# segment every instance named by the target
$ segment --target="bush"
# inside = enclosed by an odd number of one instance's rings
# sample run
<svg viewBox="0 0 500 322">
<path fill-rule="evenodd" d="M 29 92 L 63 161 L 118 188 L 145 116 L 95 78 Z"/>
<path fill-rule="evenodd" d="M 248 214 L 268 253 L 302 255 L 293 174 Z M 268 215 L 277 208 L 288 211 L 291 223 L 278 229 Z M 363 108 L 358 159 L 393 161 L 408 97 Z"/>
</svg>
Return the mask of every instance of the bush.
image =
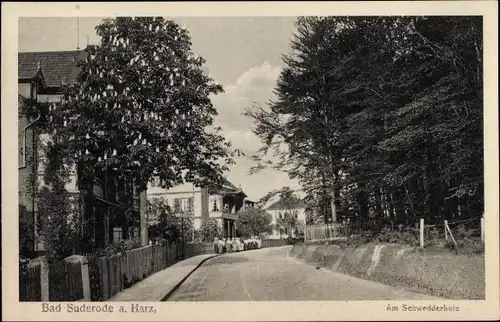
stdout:
<svg viewBox="0 0 500 322">
<path fill-rule="evenodd" d="M 101 296 L 100 273 L 96 260 L 97 260 L 97 256 L 94 254 L 90 256 L 87 256 L 88 259 L 89 275 L 91 294 L 91 301 L 100 301 L 102 300 Z"/>
<path fill-rule="evenodd" d="M 24 205 L 19 205 L 19 250 L 20 256 L 27 257 L 32 257 L 33 253 L 34 234 L 33 213 L 27 210 Z"/>
<path fill-rule="evenodd" d="M 376 235 L 373 241 L 380 243 L 390 243 L 407 245 L 412 246 L 418 246 L 418 241 L 417 237 L 413 232 L 409 231 L 402 231 L 402 232 L 395 230 L 385 228 L 377 235 Z"/>
<path fill-rule="evenodd" d="M 54 189 L 44 186 L 40 190 L 37 202 L 39 220 L 36 227 L 39 233 L 47 253 L 46 257 L 49 262 L 58 262 L 75 253 L 80 240 L 81 222 L 79 216 L 78 210 L 71 207 L 71 203 L 75 202 L 71 195 L 66 191 L 62 189 Z"/>
<path fill-rule="evenodd" d="M 457 246 L 450 238 L 445 244 L 446 248 L 452 251 L 457 251 L 461 254 L 479 254 L 484 253 L 484 244 L 479 237 L 466 237 L 465 238 L 456 240 Z"/>
<path fill-rule="evenodd" d="M 293 238 L 290 236 L 286 239 L 286 243 L 289 245 L 294 245 L 298 243 L 302 243 L 304 242 L 304 238 L 302 237 L 303 238 L 297 237 Z"/>
<path fill-rule="evenodd" d="M 123 240 L 118 243 L 114 243 L 101 250 L 100 250 L 95 254 L 99 257 L 109 257 L 116 254 L 120 253 L 124 253 L 133 249 L 136 249 L 141 247 L 140 243 L 137 242 L 133 240 Z"/>
<path fill-rule="evenodd" d="M 203 221 L 202 226 L 201 224 L 200 230 L 195 232 L 196 236 L 195 240 L 212 242 L 213 241 L 215 237 L 217 237 L 221 235 L 221 229 L 218 224 L 217 220 L 214 218 L 210 218 L 206 221 Z"/>
</svg>

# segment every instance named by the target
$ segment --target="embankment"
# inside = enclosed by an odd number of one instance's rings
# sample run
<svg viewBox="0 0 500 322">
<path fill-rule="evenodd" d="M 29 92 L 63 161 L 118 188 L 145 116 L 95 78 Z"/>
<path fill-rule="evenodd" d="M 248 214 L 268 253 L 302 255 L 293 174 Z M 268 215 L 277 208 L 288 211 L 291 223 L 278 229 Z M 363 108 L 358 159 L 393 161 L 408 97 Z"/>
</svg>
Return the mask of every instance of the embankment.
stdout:
<svg viewBox="0 0 500 322">
<path fill-rule="evenodd" d="M 289 254 L 306 262 L 330 269 L 337 272 L 390 285 L 401 287 L 414 291 L 456 300 L 463 299 L 476 300 L 485 299 L 485 268 L 483 254 L 465 255 L 457 255 L 444 251 L 440 253 L 430 253 L 414 248 L 391 244 L 369 244 L 353 248 L 346 248 L 335 245 L 317 245 L 295 244 Z"/>
</svg>

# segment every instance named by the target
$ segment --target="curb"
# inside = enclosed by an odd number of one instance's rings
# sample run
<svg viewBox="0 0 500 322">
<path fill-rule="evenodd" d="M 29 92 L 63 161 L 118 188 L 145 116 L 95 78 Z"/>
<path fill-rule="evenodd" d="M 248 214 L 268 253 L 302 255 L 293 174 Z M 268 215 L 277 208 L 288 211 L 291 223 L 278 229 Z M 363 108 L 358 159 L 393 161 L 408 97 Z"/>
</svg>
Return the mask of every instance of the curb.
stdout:
<svg viewBox="0 0 500 322">
<path fill-rule="evenodd" d="M 215 254 L 215 255 L 208 257 L 204 259 L 193 269 L 180 281 L 164 296 L 160 299 L 160 302 L 168 301 L 168 300 L 173 294 L 189 277 L 191 275 L 203 264 L 207 261 L 213 258 L 220 256 L 222 254 Z"/>
</svg>

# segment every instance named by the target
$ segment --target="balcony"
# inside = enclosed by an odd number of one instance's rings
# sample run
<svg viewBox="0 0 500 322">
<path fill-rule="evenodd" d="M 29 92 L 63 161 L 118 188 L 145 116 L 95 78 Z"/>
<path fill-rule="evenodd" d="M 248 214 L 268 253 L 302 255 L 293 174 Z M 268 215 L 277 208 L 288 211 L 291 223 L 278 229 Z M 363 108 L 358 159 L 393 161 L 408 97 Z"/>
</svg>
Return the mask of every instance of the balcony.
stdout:
<svg viewBox="0 0 500 322">
<path fill-rule="evenodd" d="M 230 205 L 226 204 L 221 212 L 219 209 L 209 209 L 211 210 L 209 213 L 209 218 L 220 218 L 233 220 L 237 220 L 239 216 L 238 215 L 236 211 L 236 207 L 233 205 L 230 209 Z"/>
</svg>

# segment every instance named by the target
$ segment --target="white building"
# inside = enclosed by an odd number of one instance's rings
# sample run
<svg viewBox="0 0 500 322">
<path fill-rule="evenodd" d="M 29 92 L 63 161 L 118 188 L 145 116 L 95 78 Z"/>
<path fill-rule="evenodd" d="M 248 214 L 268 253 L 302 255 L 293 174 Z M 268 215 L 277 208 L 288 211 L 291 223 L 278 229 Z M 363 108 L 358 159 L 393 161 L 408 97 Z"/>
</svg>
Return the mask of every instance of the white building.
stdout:
<svg viewBox="0 0 500 322">
<path fill-rule="evenodd" d="M 284 219 L 287 213 L 288 214 L 295 217 L 299 225 L 305 223 L 306 218 L 305 207 L 305 203 L 300 199 L 294 199 L 285 201 L 281 199 L 267 207 L 266 211 L 273 217 L 271 222 L 272 228 L 272 232 L 269 238 L 272 239 L 278 239 L 291 237 L 295 237 L 295 231 L 298 227 L 298 225 L 295 227 L 288 227 L 284 226 L 280 230 L 279 219 Z"/>
<path fill-rule="evenodd" d="M 238 211 L 244 208 L 246 195 L 243 191 L 226 180 L 224 187 L 211 191 L 205 188 L 197 187 L 191 183 L 186 183 L 167 190 L 163 188 L 159 179 L 155 179 L 149 184 L 147 192 L 148 199 L 159 198 L 164 199 L 175 214 L 188 216 L 192 218 L 195 231 L 199 230 L 204 220 L 211 218 L 215 218 L 223 232 L 223 237 L 235 237 L 235 227 L 234 223 L 238 218 Z"/>
</svg>

